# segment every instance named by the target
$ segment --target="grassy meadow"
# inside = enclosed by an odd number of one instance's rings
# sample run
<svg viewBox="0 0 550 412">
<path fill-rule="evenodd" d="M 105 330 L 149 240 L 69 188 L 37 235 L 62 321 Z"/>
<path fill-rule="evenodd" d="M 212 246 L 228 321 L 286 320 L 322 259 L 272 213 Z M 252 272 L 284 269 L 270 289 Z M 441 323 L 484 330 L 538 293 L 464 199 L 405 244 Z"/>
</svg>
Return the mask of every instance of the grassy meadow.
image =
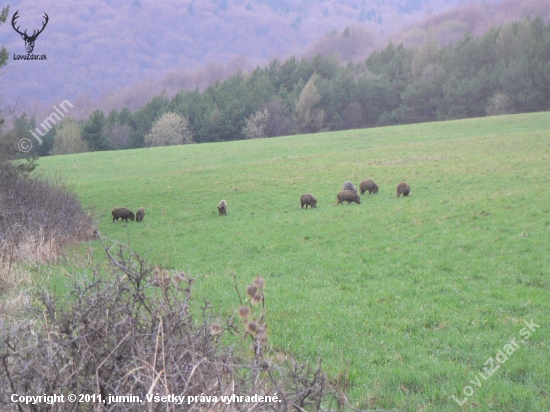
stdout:
<svg viewBox="0 0 550 412">
<path fill-rule="evenodd" d="M 360 409 L 403 408 L 409 395 L 409 411 L 549 411 L 550 403 L 550 113 L 537 113 L 245 141 L 69 155 L 39 159 L 41 173 L 59 173 L 73 185 L 85 207 L 98 218 L 101 235 L 127 243 L 154 263 L 170 269 L 183 269 L 198 278 L 194 291 L 197 306 L 207 300 L 221 312 L 233 313 L 238 306 L 232 275 L 236 274 L 241 290 L 258 274 L 266 279 L 268 336 L 276 351 L 295 353 L 300 359 L 314 361 L 321 355 L 331 376 L 345 376 L 351 403 Z M 364 179 L 372 179 L 381 187 L 378 195 L 362 195 L 362 204 L 336 205 L 336 195 L 347 179 L 357 184 Z M 520 346 L 488 380 L 478 378 L 492 357 L 515 337 Z M 118 206 L 147 210 L 143 223 L 111 223 L 110 210 Z M 299 198 L 302 193 L 311 193 L 319 200 L 317 209 L 300 210 Z M 409 197 L 396 199 L 396 184 L 407 181 L 412 190 Z M 523 342 L 520 332 L 530 320 L 540 326 Z M 216 206 L 222 198 L 228 201 L 227 217 L 219 217 Z M 93 244 L 100 257 L 99 244 Z M 452 396 L 463 402 L 461 408 Z"/>
</svg>

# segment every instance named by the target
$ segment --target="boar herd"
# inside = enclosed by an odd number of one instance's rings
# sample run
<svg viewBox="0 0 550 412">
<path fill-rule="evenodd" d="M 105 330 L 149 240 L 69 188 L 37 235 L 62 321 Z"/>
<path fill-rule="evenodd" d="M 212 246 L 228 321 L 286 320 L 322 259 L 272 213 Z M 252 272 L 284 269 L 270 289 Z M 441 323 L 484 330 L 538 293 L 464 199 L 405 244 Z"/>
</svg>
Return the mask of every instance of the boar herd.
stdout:
<svg viewBox="0 0 550 412">
<path fill-rule="evenodd" d="M 343 186 L 341 191 L 337 195 L 337 205 L 347 201 L 349 205 L 352 201 L 358 204 L 362 203 L 357 189 L 351 181 L 346 181 Z M 124 207 L 119 207 L 112 210 L 111 214 L 113 223 L 119 219 L 124 220 L 128 223 L 128 219 L 142 222 L 145 215 L 145 211 L 143 207 L 139 208 L 136 214 Z M 360 194 L 364 195 L 367 190 L 369 194 L 377 194 L 379 190 L 378 185 L 373 180 L 364 180 L 359 184 Z M 303 194 L 300 198 L 300 204 L 302 209 L 307 209 L 308 207 L 313 208 L 317 207 L 317 200 L 312 194 Z M 408 196 L 410 192 L 410 186 L 404 182 L 400 182 L 397 187 L 397 199 L 401 196 Z M 219 216 L 223 216 L 227 214 L 227 204 L 226 200 L 221 200 L 217 207 L 218 208 Z"/>
<path fill-rule="evenodd" d="M 341 191 L 337 195 L 337 201 L 336 205 L 341 204 L 346 201 L 350 204 L 352 201 L 360 205 L 361 200 L 358 194 L 358 191 L 354 184 L 350 181 L 346 181 L 343 186 Z M 360 183 L 359 187 L 361 196 L 367 191 L 371 194 L 378 194 L 379 188 L 377 184 L 371 180 L 365 180 Z M 310 194 L 303 194 L 300 199 L 301 207 L 303 210 L 304 206 L 314 208 L 317 204 L 317 200 Z M 401 195 L 408 196 L 410 192 L 410 187 L 407 183 L 403 182 L 397 186 L 397 199 Z"/>
</svg>

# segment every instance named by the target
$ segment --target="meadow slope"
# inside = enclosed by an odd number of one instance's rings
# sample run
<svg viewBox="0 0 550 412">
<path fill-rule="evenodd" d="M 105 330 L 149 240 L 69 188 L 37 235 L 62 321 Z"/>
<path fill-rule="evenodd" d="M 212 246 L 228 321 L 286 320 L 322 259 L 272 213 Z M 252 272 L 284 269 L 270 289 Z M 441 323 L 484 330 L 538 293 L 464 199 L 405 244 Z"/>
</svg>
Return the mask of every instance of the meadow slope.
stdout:
<svg viewBox="0 0 550 412">
<path fill-rule="evenodd" d="M 460 409 L 451 396 L 464 400 L 463 387 L 468 395 L 465 405 L 480 411 L 550 411 L 549 325 L 550 301 L 550 113 L 538 113 L 234 142 L 69 155 L 40 159 L 41 172 L 58 172 L 72 182 L 82 202 L 98 219 L 102 235 L 122 241 L 168 269 L 184 269 L 199 278 L 195 288 L 197 306 L 207 300 L 223 312 L 233 313 L 238 304 L 231 275 L 235 273 L 242 288 L 257 275 L 265 277 L 270 342 L 281 352 L 292 351 L 301 358 L 314 361 L 320 354 L 332 376 L 345 372 L 351 400 L 360 409 L 403 407 L 409 394 L 409 410 L 452 411 Z M 358 185 L 362 179 L 373 179 L 380 187 L 379 195 L 362 195 L 362 204 L 336 205 L 336 194 L 347 179 Z M 514 337 L 520 346 L 490 379 L 477 381 L 489 360 Z M 111 223 L 110 210 L 118 206 L 146 209 L 144 223 Z M 311 193 L 319 200 L 317 209 L 300 210 L 301 193 Z M 396 199 L 395 186 L 405 179 L 411 186 L 410 197 Z M 522 340 L 520 332 L 531 319 L 538 326 L 527 341 Z M 227 217 L 219 217 L 216 206 L 222 198 L 228 201 Z"/>
</svg>

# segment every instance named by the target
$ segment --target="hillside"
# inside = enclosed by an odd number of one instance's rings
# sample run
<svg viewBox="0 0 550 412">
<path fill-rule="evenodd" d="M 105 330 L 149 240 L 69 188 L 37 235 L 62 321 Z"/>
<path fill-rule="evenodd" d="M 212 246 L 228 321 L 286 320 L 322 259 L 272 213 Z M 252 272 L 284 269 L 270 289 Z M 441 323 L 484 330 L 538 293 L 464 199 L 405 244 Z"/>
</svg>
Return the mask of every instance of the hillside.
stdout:
<svg viewBox="0 0 550 412">
<path fill-rule="evenodd" d="M 543 1 L 512 1 L 466 2 L 459 0 L 434 1 L 430 0 L 340 0 L 329 2 L 319 0 L 303 2 L 287 1 L 283 2 L 231 0 L 214 0 L 178 2 L 172 1 L 157 2 L 133 0 L 117 0 L 105 2 L 70 2 L 41 1 L 39 5 L 19 0 L 10 3 L 10 17 L 0 28 L 0 35 L 10 55 L 9 69 L 3 76 L 3 104 L 41 118 L 50 112 L 53 105 L 69 99 L 76 107 L 72 115 L 82 119 L 99 107 L 106 111 L 114 107 L 136 109 L 163 90 L 172 95 L 183 89 L 203 88 L 242 69 L 249 70 L 275 58 L 284 59 L 292 55 L 311 57 L 314 53 L 337 54 L 343 61 L 364 59 L 372 51 L 386 46 L 389 40 L 415 46 L 422 44 L 428 28 L 433 27 L 441 41 L 456 40 L 469 31 L 479 35 L 493 25 L 530 16 L 549 17 L 548 3 Z M 13 54 L 24 53 L 24 43 L 10 25 L 11 18 L 18 9 L 20 27 L 41 28 L 44 12 L 49 14 L 49 24 L 36 42 L 35 54 L 47 54 L 47 60 L 31 62 L 13 60 Z M 349 37 L 341 36 L 349 26 Z"/>
<path fill-rule="evenodd" d="M 359 409 L 403 408 L 409 395 L 410 410 L 457 411 L 454 396 L 480 411 L 546 411 L 550 407 L 547 386 L 550 376 L 548 368 L 550 258 L 547 252 L 550 223 L 549 112 L 244 141 L 60 156 L 40 159 L 42 173 L 59 172 L 73 183 L 82 201 L 99 218 L 99 229 L 104 236 L 122 241 L 169 269 L 183 269 L 196 278 L 196 305 L 208 299 L 213 306 L 231 314 L 236 302 L 231 278 L 234 273 L 242 287 L 257 274 L 265 277 L 269 340 L 279 352 L 294 351 L 300 358 L 314 360 L 321 354 L 329 371 L 345 377 L 351 398 Z M 364 179 L 373 179 L 380 187 L 379 195 L 363 195 L 361 204 L 335 206 L 336 194 L 347 179 L 357 184 Z M 515 337 L 520 346 L 492 377 L 474 386 L 488 361 Z M 110 210 L 118 206 L 147 210 L 143 223 L 111 223 Z M 309 192 L 319 200 L 317 209 L 300 210 L 299 196 Z M 411 196 L 397 199 L 394 187 L 403 180 L 411 184 Z M 527 340 L 520 339 L 525 320 L 540 325 Z M 227 217 L 219 217 L 216 206 L 222 198 L 228 201 Z"/>
<path fill-rule="evenodd" d="M 6 93 L 10 102 L 21 95 L 25 106 L 34 98 L 49 103 L 53 98 L 74 100 L 79 93 L 85 103 L 84 94 L 96 99 L 102 95 L 142 81 L 155 82 L 178 69 L 180 81 L 193 81 L 192 72 L 210 63 L 224 65 L 232 61 L 233 73 L 236 65 L 243 67 L 267 61 L 278 56 L 299 53 L 316 39 L 335 30 L 342 30 L 348 25 L 361 24 L 377 33 L 381 31 L 392 32 L 406 24 L 425 17 L 428 11 L 435 12 L 447 10 L 461 1 L 447 0 L 442 2 L 419 0 L 412 1 L 396 0 L 385 2 L 373 0 L 338 0 L 330 4 L 319 0 L 304 2 L 287 1 L 239 0 L 173 1 L 155 2 L 144 0 L 118 0 L 103 2 L 76 2 L 66 3 L 49 0 L 40 2 L 40 6 L 20 0 L 10 3 L 11 10 L 7 24 L 1 26 L 0 33 L 10 54 L 20 54 L 24 52 L 22 41 L 10 24 L 13 13 L 19 9 L 18 24 L 22 27 L 41 27 L 44 13 L 48 14 L 50 19 L 47 27 L 37 40 L 35 54 L 47 53 L 48 60 L 32 65 L 10 59 L 11 70 L 8 74 L 7 84 L 13 84 Z M 182 87 L 173 81 L 171 87 Z"/>
</svg>

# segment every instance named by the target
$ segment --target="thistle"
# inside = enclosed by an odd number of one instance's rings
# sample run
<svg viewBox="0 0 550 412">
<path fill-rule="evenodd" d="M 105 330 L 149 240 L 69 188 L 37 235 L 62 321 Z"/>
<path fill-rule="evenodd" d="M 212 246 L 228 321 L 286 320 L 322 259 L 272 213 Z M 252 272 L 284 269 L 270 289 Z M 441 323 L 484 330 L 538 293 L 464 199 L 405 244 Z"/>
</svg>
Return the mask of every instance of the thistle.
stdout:
<svg viewBox="0 0 550 412">
<path fill-rule="evenodd" d="M 250 317 L 251 313 L 251 311 L 249 307 L 245 306 L 241 306 L 239 309 L 239 315 L 241 318 L 246 319 Z"/>
<path fill-rule="evenodd" d="M 258 328 L 258 326 L 256 322 L 254 321 L 250 321 L 252 322 L 248 322 L 246 326 L 246 332 L 252 335 L 253 335 L 257 332 Z"/>
<path fill-rule="evenodd" d="M 168 270 L 164 269 L 163 271 L 162 282 L 164 285 L 168 285 L 170 283 L 171 277 L 171 276 Z"/>
<path fill-rule="evenodd" d="M 262 301 L 263 297 L 263 294 L 260 290 L 259 293 L 257 293 L 252 296 L 251 303 L 256 305 L 260 303 Z"/>
<path fill-rule="evenodd" d="M 256 294 L 257 290 L 257 287 L 252 284 L 247 287 L 247 294 L 251 297 L 252 297 Z"/>
<path fill-rule="evenodd" d="M 257 276 L 255 280 L 254 281 L 254 285 L 259 289 L 263 289 L 265 282 L 264 278 Z"/>
<path fill-rule="evenodd" d="M 222 332 L 222 327 L 220 323 L 213 323 L 210 327 L 210 331 L 212 335 L 216 335 Z"/>
</svg>

